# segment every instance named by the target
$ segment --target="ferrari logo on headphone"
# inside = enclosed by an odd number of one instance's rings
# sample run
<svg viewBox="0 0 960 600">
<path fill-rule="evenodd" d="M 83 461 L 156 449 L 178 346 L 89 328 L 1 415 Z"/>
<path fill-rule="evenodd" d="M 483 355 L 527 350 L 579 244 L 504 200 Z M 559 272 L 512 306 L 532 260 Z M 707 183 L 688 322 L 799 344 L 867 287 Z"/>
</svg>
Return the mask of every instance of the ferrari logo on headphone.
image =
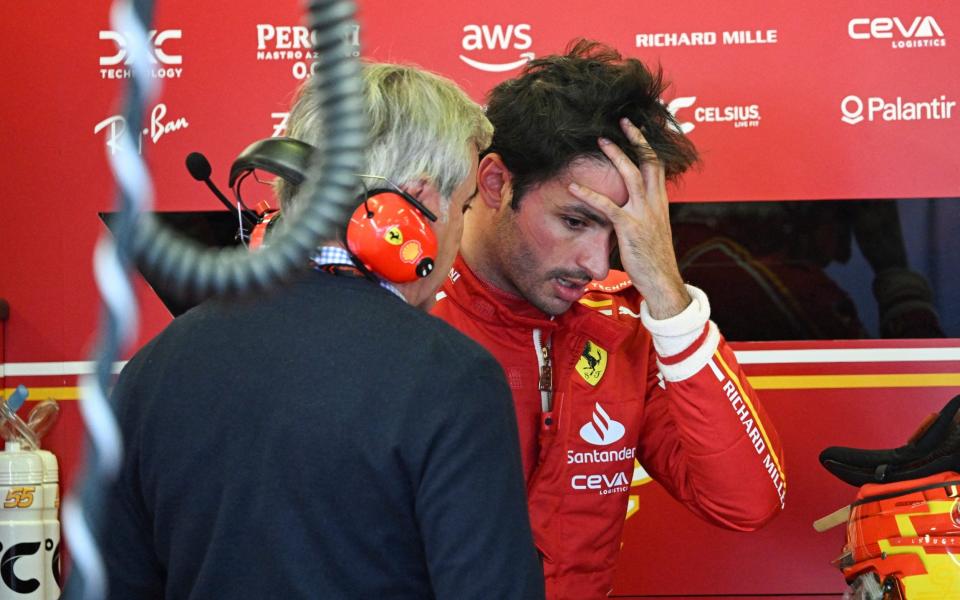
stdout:
<svg viewBox="0 0 960 600">
<path fill-rule="evenodd" d="M 384 238 L 389 244 L 398 246 L 402 244 L 404 240 L 400 228 L 396 226 L 391 226 L 386 232 Z"/>
<path fill-rule="evenodd" d="M 588 340 L 576 365 L 576 370 L 589 385 L 596 386 L 602 377 L 604 373 L 607 363 L 607 351 Z"/>
</svg>

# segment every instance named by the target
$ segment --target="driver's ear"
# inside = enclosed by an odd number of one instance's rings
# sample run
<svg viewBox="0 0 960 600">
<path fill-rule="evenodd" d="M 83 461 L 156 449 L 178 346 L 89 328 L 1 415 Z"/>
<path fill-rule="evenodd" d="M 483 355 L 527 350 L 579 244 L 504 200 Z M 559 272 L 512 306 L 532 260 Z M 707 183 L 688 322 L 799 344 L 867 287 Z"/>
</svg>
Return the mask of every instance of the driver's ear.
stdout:
<svg viewBox="0 0 960 600">
<path fill-rule="evenodd" d="M 512 175 L 505 165 L 500 155 L 494 152 L 484 156 L 480 162 L 477 176 L 479 199 L 484 205 L 498 211 L 505 203 L 509 204 L 512 198 Z"/>
</svg>

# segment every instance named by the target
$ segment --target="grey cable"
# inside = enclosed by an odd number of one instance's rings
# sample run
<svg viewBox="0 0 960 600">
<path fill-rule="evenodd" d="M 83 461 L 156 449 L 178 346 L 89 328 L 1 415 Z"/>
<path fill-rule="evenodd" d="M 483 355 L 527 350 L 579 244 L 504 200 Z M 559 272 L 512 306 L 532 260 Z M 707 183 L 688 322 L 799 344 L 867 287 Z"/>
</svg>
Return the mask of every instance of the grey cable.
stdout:
<svg viewBox="0 0 960 600">
<path fill-rule="evenodd" d="M 95 252 L 95 276 L 103 298 L 103 311 L 95 355 L 95 374 L 82 379 L 80 408 L 88 433 L 85 473 L 63 506 L 64 532 L 76 565 L 61 597 L 91 600 L 107 596 L 107 576 L 96 540 L 106 520 L 101 507 L 122 463 L 122 442 L 109 393 L 112 382 L 112 365 L 119 355 L 136 337 L 137 309 L 129 277 L 130 266 L 136 259 L 144 269 L 159 274 L 175 291 L 202 297 L 213 294 L 241 294 L 274 285 L 304 266 L 319 242 L 332 236 L 350 213 L 366 140 L 359 63 L 348 46 L 344 32 L 355 27 L 353 2 L 333 0 L 308 2 L 308 19 L 318 63 L 313 85 L 324 115 L 327 136 L 318 152 L 314 153 L 305 183 L 301 187 L 298 213 L 287 220 L 289 226 L 272 237 L 270 248 L 252 254 L 244 248 L 206 249 L 163 227 L 150 212 L 152 189 L 146 166 L 136 153 L 132 133 L 140 127 L 130 127 L 120 144 L 127 149 L 111 165 L 119 186 L 117 224 L 113 238 L 102 237 Z M 112 22 L 125 24 L 128 49 L 134 58 L 124 113 L 127 124 L 141 124 L 145 107 L 157 90 L 148 73 L 147 36 L 153 9 L 152 0 L 117 0 L 111 10 Z"/>
</svg>

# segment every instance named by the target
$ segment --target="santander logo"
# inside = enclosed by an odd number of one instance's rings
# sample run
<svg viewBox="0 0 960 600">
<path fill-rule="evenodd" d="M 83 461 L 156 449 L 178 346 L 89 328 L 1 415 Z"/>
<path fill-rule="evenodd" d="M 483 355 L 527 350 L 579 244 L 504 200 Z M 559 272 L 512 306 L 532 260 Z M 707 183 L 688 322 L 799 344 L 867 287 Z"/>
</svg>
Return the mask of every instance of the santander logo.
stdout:
<svg viewBox="0 0 960 600">
<path fill-rule="evenodd" d="M 592 420 L 581 427 L 580 432 L 581 438 L 592 445 L 603 446 L 609 445 L 618 441 L 625 435 L 625 428 L 621 423 L 611 419 L 598 402 L 597 402 L 592 416 Z"/>
<path fill-rule="evenodd" d="M 468 52 L 482 50 L 493 51 L 510 49 L 524 51 L 519 53 L 517 59 L 504 62 L 484 62 L 460 53 L 459 58 L 468 65 L 479 70 L 496 73 L 509 71 L 520 67 L 535 57 L 535 53 L 527 51 L 532 45 L 531 24 L 512 24 L 504 26 L 498 24 L 494 26 L 470 24 L 463 27 L 464 35 L 462 42 L 462 49 Z"/>
</svg>

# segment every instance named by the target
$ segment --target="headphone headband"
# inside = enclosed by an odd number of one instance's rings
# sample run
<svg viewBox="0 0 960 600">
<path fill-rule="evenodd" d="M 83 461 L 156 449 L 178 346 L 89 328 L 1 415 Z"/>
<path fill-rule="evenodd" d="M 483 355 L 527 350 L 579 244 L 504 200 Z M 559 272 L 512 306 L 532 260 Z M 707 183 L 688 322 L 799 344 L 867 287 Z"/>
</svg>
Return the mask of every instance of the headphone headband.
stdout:
<svg viewBox="0 0 960 600">
<path fill-rule="evenodd" d="M 293 185 L 300 185 L 305 179 L 305 174 L 308 168 L 311 155 L 314 150 L 312 146 L 296 139 L 284 137 L 262 139 L 253 143 L 240 153 L 231 166 L 229 178 L 229 184 L 232 188 L 237 179 L 246 172 L 260 169 L 279 176 Z"/>
<path fill-rule="evenodd" d="M 314 147 L 302 141 L 287 137 L 276 137 L 263 139 L 252 143 L 238 155 L 231 167 L 228 183 L 231 188 L 244 173 L 256 169 L 260 169 L 281 177 L 292 185 L 300 185 L 305 180 L 305 176 Z M 388 192 L 398 193 L 434 223 L 438 220 L 435 214 L 415 198 L 385 178 L 392 187 L 374 188 L 366 192 L 367 197 L 377 193 Z"/>
<path fill-rule="evenodd" d="M 414 197 L 398 187 L 397 188 L 387 187 L 380 187 L 366 190 L 364 202 L 369 198 L 378 194 L 389 193 L 397 194 L 402 197 L 424 215 L 429 221 L 434 222 L 438 221 L 437 216 L 418 200 Z"/>
</svg>

